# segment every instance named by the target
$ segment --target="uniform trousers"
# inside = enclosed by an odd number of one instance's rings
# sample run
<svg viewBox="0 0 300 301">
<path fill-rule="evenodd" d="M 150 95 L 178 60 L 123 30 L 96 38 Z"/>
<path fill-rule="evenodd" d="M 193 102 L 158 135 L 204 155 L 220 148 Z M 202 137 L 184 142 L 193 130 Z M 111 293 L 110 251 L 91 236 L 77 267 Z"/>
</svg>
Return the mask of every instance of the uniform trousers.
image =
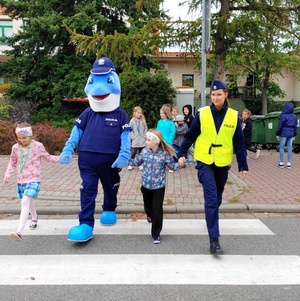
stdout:
<svg viewBox="0 0 300 301">
<path fill-rule="evenodd" d="M 151 190 L 146 188 L 142 186 L 141 189 L 143 195 L 144 207 L 146 215 L 151 218 L 152 222 L 151 234 L 153 238 L 156 238 L 160 236 L 160 233 L 162 229 L 163 221 L 163 204 L 165 192 L 165 187 L 163 188 Z"/>
<path fill-rule="evenodd" d="M 210 240 L 211 239 L 220 237 L 219 228 L 219 208 L 222 202 L 222 194 L 224 190 L 225 185 L 228 178 L 228 172 L 231 166 L 218 167 L 214 164 L 208 165 L 202 162 L 197 161 L 196 169 L 198 169 L 198 178 L 203 187 L 204 196 L 205 204 L 205 215 L 208 232 Z"/>
<path fill-rule="evenodd" d="M 119 172 L 122 170 L 118 168 L 111 168 L 111 166 L 118 156 L 118 154 L 108 154 L 89 152 L 79 151 L 78 156 L 78 162 L 82 183 L 80 189 L 81 212 L 79 212 L 79 218 L 80 224 L 87 224 L 94 228 L 95 201 L 98 191 L 98 184 L 100 179 L 103 188 L 104 198 L 102 207 L 104 211 L 115 211 L 117 204 L 117 195 L 120 183 L 120 179 Z"/>
</svg>

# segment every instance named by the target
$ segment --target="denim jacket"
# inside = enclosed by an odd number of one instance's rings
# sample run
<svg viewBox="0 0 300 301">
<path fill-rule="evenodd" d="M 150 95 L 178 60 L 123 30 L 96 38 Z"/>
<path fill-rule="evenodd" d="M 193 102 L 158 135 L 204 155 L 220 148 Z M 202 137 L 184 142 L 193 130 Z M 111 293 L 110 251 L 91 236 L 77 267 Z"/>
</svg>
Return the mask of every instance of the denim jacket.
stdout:
<svg viewBox="0 0 300 301">
<path fill-rule="evenodd" d="M 133 159 L 129 159 L 129 165 L 134 166 L 139 166 L 143 164 L 142 186 L 146 188 L 151 190 L 163 188 L 165 187 L 166 178 L 166 174 L 165 170 L 167 165 L 171 170 L 176 170 L 180 169 L 179 163 L 175 163 L 174 158 L 166 152 L 160 147 L 159 147 L 157 151 L 153 153 L 152 149 L 146 148 L 143 149 L 139 156 Z"/>
</svg>

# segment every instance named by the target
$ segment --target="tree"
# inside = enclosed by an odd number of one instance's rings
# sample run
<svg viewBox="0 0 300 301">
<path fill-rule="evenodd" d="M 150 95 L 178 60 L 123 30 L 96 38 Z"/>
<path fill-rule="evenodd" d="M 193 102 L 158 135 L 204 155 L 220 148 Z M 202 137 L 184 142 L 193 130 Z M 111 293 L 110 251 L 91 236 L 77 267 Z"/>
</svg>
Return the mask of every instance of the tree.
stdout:
<svg viewBox="0 0 300 301">
<path fill-rule="evenodd" d="M 7 62 L 0 66 L 0 75 L 10 78 L 18 78 L 8 91 L 8 98 L 19 101 L 28 101 L 45 105 L 52 104 L 59 105 L 63 97 L 71 98 L 84 96 L 84 87 L 92 64 L 96 58 L 96 53 L 76 53 L 76 43 L 70 43 L 70 36 L 65 27 L 71 28 L 79 34 L 90 36 L 97 33 L 105 35 L 110 35 L 116 31 L 121 35 L 127 35 L 131 32 L 126 23 L 128 18 L 133 20 L 138 19 L 143 15 L 147 16 L 152 14 L 150 10 L 153 6 L 145 6 L 139 13 L 135 5 L 135 0 L 95 0 L 91 1 L 83 0 L 67 0 L 63 1 L 55 0 L 1 0 L 0 4 L 6 8 L 6 13 L 14 19 L 22 18 L 24 22 L 23 30 L 7 40 L 12 49 L 6 53 L 11 57 Z M 147 61 L 143 56 L 139 61 L 147 65 Z M 106 54 L 110 57 L 108 50 Z"/>
</svg>

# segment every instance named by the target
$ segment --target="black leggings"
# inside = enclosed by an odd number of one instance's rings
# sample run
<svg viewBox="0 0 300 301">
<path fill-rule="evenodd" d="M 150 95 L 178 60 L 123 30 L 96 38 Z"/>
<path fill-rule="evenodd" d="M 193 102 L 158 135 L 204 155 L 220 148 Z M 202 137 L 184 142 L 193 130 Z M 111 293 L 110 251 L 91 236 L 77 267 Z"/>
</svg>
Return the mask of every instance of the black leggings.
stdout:
<svg viewBox="0 0 300 301">
<path fill-rule="evenodd" d="M 146 215 L 151 218 L 152 222 L 152 226 L 151 233 L 152 237 L 155 238 L 159 237 L 162 229 L 163 221 L 163 204 L 165 192 L 165 188 L 156 189 L 152 190 L 146 188 L 142 186 L 141 189 L 143 195 L 144 207 Z"/>
</svg>

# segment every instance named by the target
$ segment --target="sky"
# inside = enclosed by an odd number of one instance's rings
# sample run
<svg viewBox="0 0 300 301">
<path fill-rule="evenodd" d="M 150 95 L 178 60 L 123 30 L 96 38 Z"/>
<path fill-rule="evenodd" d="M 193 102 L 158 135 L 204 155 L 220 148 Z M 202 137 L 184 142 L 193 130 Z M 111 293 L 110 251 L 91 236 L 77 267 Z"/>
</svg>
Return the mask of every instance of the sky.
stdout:
<svg viewBox="0 0 300 301">
<path fill-rule="evenodd" d="M 173 20 L 177 20 L 181 17 L 181 20 L 194 20 L 198 18 L 199 18 L 200 12 L 192 12 L 188 13 L 188 5 L 187 3 L 182 6 L 179 7 L 179 3 L 184 2 L 184 0 L 165 0 L 163 4 L 164 11 L 169 10 L 168 15 L 172 17 Z M 178 47 L 169 47 L 164 49 L 165 51 L 170 52 L 176 52 L 180 51 Z"/>
</svg>

